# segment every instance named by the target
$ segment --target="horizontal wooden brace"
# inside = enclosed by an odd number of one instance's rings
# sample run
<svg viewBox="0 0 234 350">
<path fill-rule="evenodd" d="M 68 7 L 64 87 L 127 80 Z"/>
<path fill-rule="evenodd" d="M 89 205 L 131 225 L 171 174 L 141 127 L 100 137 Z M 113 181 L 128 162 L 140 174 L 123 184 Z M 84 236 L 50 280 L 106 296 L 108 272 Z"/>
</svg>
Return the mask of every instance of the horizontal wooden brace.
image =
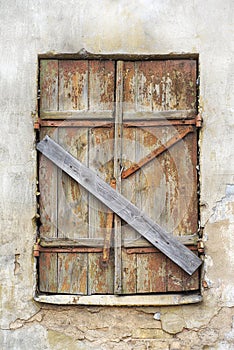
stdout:
<svg viewBox="0 0 234 350">
<path fill-rule="evenodd" d="M 154 246 L 158 249 L 190 275 L 192 275 L 198 268 L 201 265 L 202 261 L 186 247 L 182 244 L 171 234 L 167 232 L 118 192 L 111 188 L 111 186 L 101 179 L 95 172 L 88 168 L 70 154 L 48 136 L 46 136 L 41 142 L 37 144 L 37 149 L 61 169 L 69 175 L 82 186 L 86 189 L 116 214 L 125 221 L 145 238 Z"/>
<path fill-rule="evenodd" d="M 99 111 L 81 110 L 74 110 L 70 111 L 41 111 L 40 115 L 41 119 L 56 120 L 63 119 L 61 120 L 70 119 L 86 120 L 105 119 L 109 119 L 109 120 L 113 119 L 113 111 L 107 111 L 103 110 Z"/>
<path fill-rule="evenodd" d="M 194 119 L 196 115 L 196 111 L 195 109 L 192 109 L 188 110 L 174 110 L 154 111 L 143 111 L 137 112 L 133 111 L 129 112 L 123 112 L 123 119 L 124 121 L 129 120 L 147 120 L 149 121 L 153 119 L 163 120 L 163 119 L 167 120 L 174 119 L 182 120 L 189 119 Z"/>
<path fill-rule="evenodd" d="M 99 247 L 104 247 L 104 238 L 83 238 L 77 239 L 57 238 L 59 237 L 52 238 L 40 237 L 40 245 L 43 247 Z M 152 245 L 148 241 L 141 237 L 137 239 L 122 239 L 122 246 L 126 248 L 143 247 L 149 247 Z M 175 237 L 183 244 L 186 245 L 192 245 L 196 246 L 198 238 L 197 234 L 179 236 Z"/>
</svg>

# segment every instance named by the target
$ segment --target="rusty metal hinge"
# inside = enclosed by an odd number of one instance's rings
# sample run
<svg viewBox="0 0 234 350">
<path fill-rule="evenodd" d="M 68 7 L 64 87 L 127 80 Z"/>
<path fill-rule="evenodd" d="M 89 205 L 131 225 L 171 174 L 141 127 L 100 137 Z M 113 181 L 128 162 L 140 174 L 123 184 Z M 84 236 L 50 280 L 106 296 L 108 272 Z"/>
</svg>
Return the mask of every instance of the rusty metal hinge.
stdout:
<svg viewBox="0 0 234 350">
<path fill-rule="evenodd" d="M 36 243 L 34 245 L 33 253 L 34 257 L 39 257 L 40 253 L 40 239 L 38 239 Z"/>
<path fill-rule="evenodd" d="M 198 239 L 197 247 L 198 251 L 200 254 L 204 254 L 205 248 L 204 242 L 200 239 L 199 241 Z"/>
<path fill-rule="evenodd" d="M 34 130 L 40 130 L 41 123 L 41 119 L 38 117 L 34 122 Z"/>
<path fill-rule="evenodd" d="M 196 126 L 197 128 L 201 128 L 202 127 L 203 119 L 201 115 L 199 114 L 198 114 L 195 119 L 196 121 Z"/>
</svg>

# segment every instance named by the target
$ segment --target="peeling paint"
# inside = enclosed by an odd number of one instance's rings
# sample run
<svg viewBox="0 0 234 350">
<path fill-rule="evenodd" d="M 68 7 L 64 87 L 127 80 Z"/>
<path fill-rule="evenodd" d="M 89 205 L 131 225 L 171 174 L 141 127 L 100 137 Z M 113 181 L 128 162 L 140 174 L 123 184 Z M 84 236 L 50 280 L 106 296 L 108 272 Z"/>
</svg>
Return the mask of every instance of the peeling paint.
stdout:
<svg viewBox="0 0 234 350">
<path fill-rule="evenodd" d="M 0 258 L 2 267 L 0 271 L 0 307 L 1 319 L 0 342 L 2 350 L 26 349 L 41 350 L 71 349 L 79 350 L 232 350 L 234 346 L 233 320 L 234 310 L 233 251 L 234 247 L 233 210 L 234 189 L 233 180 L 233 104 L 232 59 L 233 43 L 230 39 L 233 25 L 233 1 L 172 1 L 156 2 L 152 0 L 126 1 L 61 0 L 38 1 L 1 1 L 0 41 L 1 45 L 0 67 L 1 73 L 0 184 L 1 201 L 0 206 Z M 36 154 L 34 150 L 34 133 L 31 112 L 37 110 L 37 54 L 70 54 L 83 55 L 83 60 L 89 52 L 113 56 L 131 54 L 133 59 L 139 54 L 152 54 L 159 59 L 163 55 L 199 58 L 200 71 L 199 108 L 204 120 L 203 127 L 200 131 L 201 219 L 205 240 L 206 252 L 203 276 L 208 288 L 203 289 L 203 302 L 196 305 L 181 305 L 170 309 L 166 306 L 137 307 L 94 307 L 46 305 L 33 300 L 33 288 L 35 273 L 32 252 L 36 230 L 31 218 L 35 216 L 36 210 L 35 190 L 36 186 Z M 174 79 L 171 74 L 162 81 L 150 85 L 149 89 L 159 98 L 163 84 L 165 109 L 168 104 L 173 105 L 170 80 Z M 72 98 L 73 107 L 78 105 L 77 90 Z M 153 318 L 156 313 L 160 313 L 160 321 Z M 217 30 L 217 22 L 222 30 Z M 103 92 L 108 89 L 103 85 Z"/>
<path fill-rule="evenodd" d="M 230 223 L 234 223 L 234 184 L 230 184 L 226 185 L 226 191 L 225 195 L 221 200 L 217 202 L 215 207 L 213 209 L 213 214 L 210 219 L 211 224 L 212 223 L 219 222 L 224 220 L 228 220 Z"/>
</svg>

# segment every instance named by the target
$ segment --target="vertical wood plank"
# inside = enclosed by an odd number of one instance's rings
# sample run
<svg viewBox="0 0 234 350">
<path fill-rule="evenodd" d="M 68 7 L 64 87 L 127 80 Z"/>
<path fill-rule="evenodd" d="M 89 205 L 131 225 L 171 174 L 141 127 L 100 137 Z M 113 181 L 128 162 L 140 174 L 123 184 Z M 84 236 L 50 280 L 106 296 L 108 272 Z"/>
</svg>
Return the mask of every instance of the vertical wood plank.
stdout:
<svg viewBox="0 0 234 350">
<path fill-rule="evenodd" d="M 179 292 L 184 290 L 182 270 L 175 264 L 169 259 L 167 259 L 167 291 L 170 292 Z"/>
<path fill-rule="evenodd" d="M 137 292 L 140 293 L 162 292 L 166 291 L 166 258 L 163 254 L 159 253 L 148 253 L 144 254 L 137 254 Z"/>
<path fill-rule="evenodd" d="M 87 253 L 58 253 L 58 293 L 84 294 L 87 294 Z"/>
<path fill-rule="evenodd" d="M 72 110 L 88 110 L 88 61 L 80 60 L 60 60 L 59 63 L 59 111 Z"/>
<path fill-rule="evenodd" d="M 123 67 L 124 65 L 122 61 L 117 62 L 116 81 L 116 98 L 115 121 L 115 128 L 114 139 L 115 137 L 114 146 L 114 177 L 116 181 L 116 191 L 121 192 L 121 171 L 122 163 L 121 165 L 122 153 L 122 147 L 123 127 L 122 123 L 123 115 Z M 122 244 L 122 236 L 121 219 L 115 214 L 114 223 L 114 241 L 115 261 L 114 284 L 114 290 L 115 294 L 120 294 L 122 291 L 122 267 L 121 269 L 122 261 L 122 256 L 121 252 Z"/>
<path fill-rule="evenodd" d="M 137 86 L 136 89 L 136 110 L 139 111 L 152 111 L 152 106 L 153 84 L 152 79 L 154 76 L 154 61 L 153 63 L 149 62 L 143 62 L 137 62 L 136 65 Z"/>
<path fill-rule="evenodd" d="M 199 270 L 198 270 L 191 276 L 189 275 L 181 269 L 169 259 L 167 259 L 167 291 L 170 292 L 189 291 L 198 290 L 199 288 Z"/>
<path fill-rule="evenodd" d="M 56 293 L 57 291 L 57 277 L 58 279 L 57 270 L 57 253 L 40 253 L 39 260 L 39 288 L 41 292 L 45 292 Z"/>
<path fill-rule="evenodd" d="M 40 61 L 40 112 L 45 111 L 57 111 L 58 109 L 58 61 L 56 60 L 44 60 L 44 59 Z"/>
<path fill-rule="evenodd" d="M 114 91 L 115 69 L 115 65 L 113 61 L 100 61 L 94 60 L 89 62 L 89 109 L 93 111 L 98 110 L 109 110 L 113 111 L 114 107 Z"/>
<path fill-rule="evenodd" d="M 59 169 L 58 184 L 58 237 L 71 239 L 84 238 L 88 237 L 88 191 L 86 190 L 70 177 Z M 59 134 L 59 143 L 70 153 L 84 164 L 88 165 L 88 132 L 87 128 L 61 128 L 58 130 Z"/>
<path fill-rule="evenodd" d="M 174 110 L 183 110 L 196 108 L 196 60 L 156 60 L 158 61 L 126 62 L 124 69 L 125 74 L 124 83 L 124 112 L 145 111 L 149 112 L 153 111 Z"/>
<path fill-rule="evenodd" d="M 39 199 L 40 207 L 40 222 L 41 220 L 40 233 L 41 237 L 53 238 L 57 237 L 57 224 L 58 226 L 57 217 L 57 178 L 58 168 L 50 161 L 47 158 L 40 154 L 39 157 L 39 187 L 40 195 Z M 40 137 L 42 140 L 46 134 L 50 136 L 50 137 L 56 141 L 58 140 L 58 134 L 56 128 L 46 128 L 41 128 Z"/>
<path fill-rule="evenodd" d="M 164 175 L 158 158 L 155 159 L 144 166 L 137 172 L 136 177 L 136 189 L 137 203 L 139 203 L 141 209 L 145 212 L 156 222 L 161 223 L 161 214 L 163 210 L 165 202 L 165 188 Z M 162 133 L 162 128 L 153 127 L 137 128 L 136 132 L 137 148 L 137 161 L 143 158 L 152 151 L 159 147 L 163 141 L 164 136 Z"/>
<path fill-rule="evenodd" d="M 94 128 L 89 130 L 89 168 L 93 170 L 106 182 L 110 184 L 111 180 L 113 177 L 113 163 L 114 141 L 114 128 Z M 107 214 L 109 210 L 106 206 L 96 199 L 93 195 L 89 194 L 89 238 L 104 238 L 105 233 L 106 221 Z"/>
<path fill-rule="evenodd" d="M 197 155 L 196 142 L 197 136 L 195 132 L 188 135 L 170 149 L 163 157 L 166 161 L 166 169 L 169 169 L 165 173 L 167 177 L 168 191 L 168 195 L 170 195 L 170 201 L 168 201 L 168 214 L 171 219 L 167 218 L 175 235 L 187 235 L 196 233 L 197 231 L 198 212 L 197 199 L 197 185 L 196 162 Z M 175 133 L 181 129 L 182 131 L 183 127 L 177 127 Z"/>
<path fill-rule="evenodd" d="M 126 170 L 130 166 L 136 162 L 136 128 L 124 128 L 123 131 L 122 150 L 123 148 L 122 161 L 122 165 Z M 137 206 L 136 199 L 136 174 L 134 174 L 121 182 L 121 193 L 130 201 Z M 128 225 L 123 222 L 122 233 L 123 239 L 131 239 L 135 240 L 135 239 L 139 238 L 139 234 L 133 229 Z"/>
<path fill-rule="evenodd" d="M 114 259 L 113 252 L 111 252 L 110 257 L 108 264 L 102 262 L 102 253 L 90 253 L 89 256 L 89 278 L 88 293 L 89 295 L 96 294 L 113 294 L 114 292 Z"/>
<path fill-rule="evenodd" d="M 137 261 L 136 254 L 127 254 L 126 249 L 122 248 L 122 294 L 135 294 L 137 290 L 137 275 L 136 277 Z"/>
<path fill-rule="evenodd" d="M 136 80 L 135 67 L 135 63 L 133 62 L 124 62 L 123 71 L 123 112 L 125 112 L 134 113 L 136 110 L 135 106 L 136 90 Z"/>
<path fill-rule="evenodd" d="M 89 136 L 89 168 L 93 169 L 100 177 L 108 183 L 110 183 L 113 176 L 113 169 L 114 137 L 114 128 L 96 128 L 90 129 Z M 98 294 L 105 293 L 109 294 L 114 292 L 113 291 L 114 267 L 113 252 L 110 253 L 110 258 L 107 264 L 102 262 L 102 253 L 88 253 L 88 294 Z M 108 208 L 89 193 L 89 238 L 105 238 Z"/>
<path fill-rule="evenodd" d="M 166 63 L 166 68 L 167 76 L 170 80 L 171 88 L 171 93 L 167 96 L 171 98 L 169 104 L 170 109 L 178 109 L 183 110 L 196 108 L 196 64 L 197 66 L 196 60 L 167 60 Z"/>
</svg>

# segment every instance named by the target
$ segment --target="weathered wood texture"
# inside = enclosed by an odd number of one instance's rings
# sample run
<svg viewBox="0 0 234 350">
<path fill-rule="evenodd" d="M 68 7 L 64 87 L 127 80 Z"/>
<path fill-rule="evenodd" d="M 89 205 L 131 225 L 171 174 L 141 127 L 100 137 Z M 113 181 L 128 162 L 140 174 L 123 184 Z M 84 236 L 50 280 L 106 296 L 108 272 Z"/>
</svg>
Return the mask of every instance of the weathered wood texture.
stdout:
<svg viewBox="0 0 234 350">
<path fill-rule="evenodd" d="M 201 264 L 201 260 L 199 259 L 175 238 L 164 230 L 144 213 L 130 202 L 123 196 L 114 190 L 91 170 L 85 166 L 66 151 L 48 136 L 47 136 L 37 145 L 37 149 L 60 168 L 68 174 L 109 208 L 143 236 L 150 242 L 184 270 L 191 275 Z"/>
<path fill-rule="evenodd" d="M 79 60 L 41 60 L 40 69 L 40 84 L 41 88 L 40 111 L 41 118 L 53 119 L 82 118 L 103 118 L 103 113 L 108 118 L 113 118 L 114 104 L 114 93 L 115 65 L 113 61 Z"/>
<path fill-rule="evenodd" d="M 153 116 L 153 112 L 158 111 L 173 110 L 193 110 L 196 106 L 196 60 L 166 60 L 162 61 L 126 62 L 124 66 L 124 108 L 123 119 L 128 118 L 133 113 L 142 112 L 148 113 L 148 117 Z M 144 117 L 143 113 L 140 115 Z"/>
<path fill-rule="evenodd" d="M 195 244 L 197 228 L 197 176 L 196 171 L 197 137 L 196 132 L 185 133 L 189 125 L 195 125 L 196 105 L 196 60 L 180 60 L 132 62 L 89 60 L 56 60 L 42 59 L 40 65 L 40 88 L 41 92 L 40 105 L 41 128 L 40 139 L 48 135 L 98 175 L 109 185 L 113 175 L 116 180 L 117 191 L 138 207 L 139 212 L 145 211 L 149 217 L 179 238 L 182 243 Z M 93 294 L 114 293 L 121 294 L 169 292 L 199 289 L 199 271 L 190 276 L 164 255 L 157 250 L 151 252 L 139 253 L 138 247 L 152 247 L 148 240 L 144 239 L 135 229 L 115 215 L 113 232 L 108 263 L 103 265 L 103 252 L 92 250 L 96 247 L 103 248 L 107 230 L 109 209 L 63 171 L 59 169 L 43 155 L 39 155 L 40 205 L 41 222 L 40 233 L 43 246 L 63 247 L 90 247 L 91 250 L 67 253 L 40 252 L 39 268 L 40 291 L 56 293 Z M 127 178 L 121 180 L 121 173 L 137 164 L 137 170 Z M 176 143 L 168 150 L 162 150 L 181 134 L 184 134 L 183 140 Z M 140 162 L 150 154 L 154 156 L 147 165 Z M 141 220 L 136 219 L 134 224 L 142 229 Z M 155 153 L 156 148 L 163 152 L 159 154 Z M 151 226 L 152 221 L 148 221 L 146 226 Z M 130 246 L 134 250 L 129 254 Z"/>
<path fill-rule="evenodd" d="M 40 230 L 40 234 L 42 238 L 53 238 L 57 237 L 58 218 L 57 215 L 57 203 L 58 199 L 57 194 L 57 180 L 58 168 L 52 163 L 43 155 L 39 155 L 39 176 L 40 182 L 39 186 L 40 194 L 39 200 L 40 208 L 40 219 L 41 223 Z M 54 138 L 52 139 L 58 140 L 58 133 L 57 129 L 53 128 L 46 128 L 41 129 L 40 137 L 43 138 L 47 134 Z"/>
</svg>

